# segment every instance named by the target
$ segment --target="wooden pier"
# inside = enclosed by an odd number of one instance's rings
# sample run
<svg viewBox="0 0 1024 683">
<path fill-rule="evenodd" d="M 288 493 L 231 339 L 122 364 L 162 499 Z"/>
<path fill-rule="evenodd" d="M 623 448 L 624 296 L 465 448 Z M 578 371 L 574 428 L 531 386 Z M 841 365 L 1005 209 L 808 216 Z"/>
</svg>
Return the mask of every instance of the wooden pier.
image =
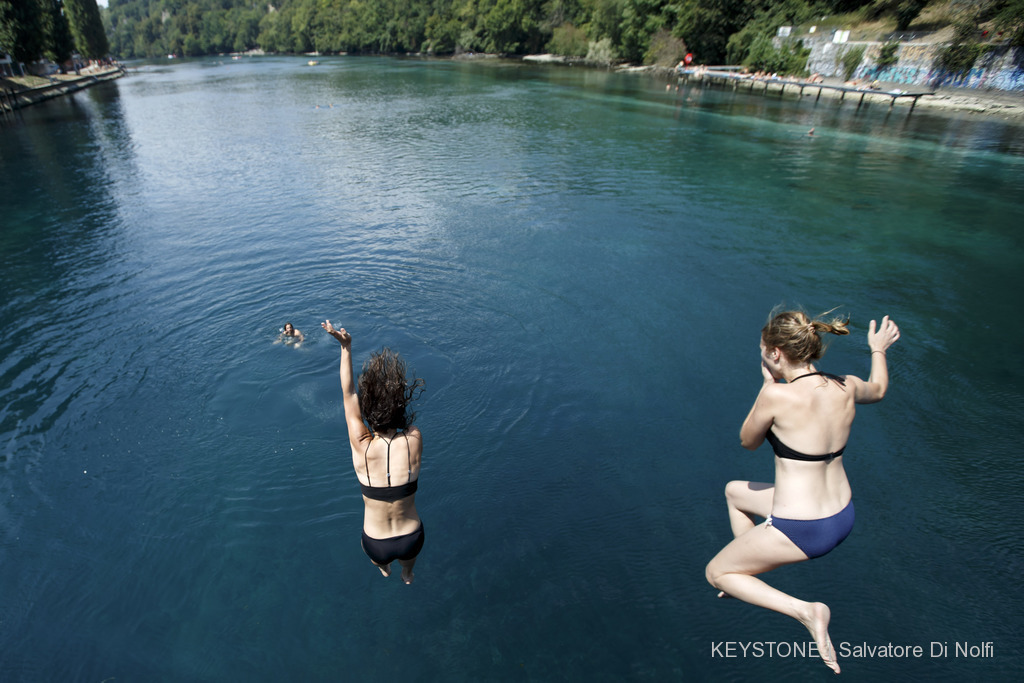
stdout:
<svg viewBox="0 0 1024 683">
<path fill-rule="evenodd" d="M 839 101 L 843 101 L 848 93 L 859 95 L 858 110 L 867 95 L 890 98 L 889 107 L 893 107 L 897 99 L 908 98 L 912 100 L 908 113 L 912 112 L 919 98 L 937 94 L 933 91 L 909 92 L 902 90 L 894 90 L 888 91 L 864 87 L 828 84 L 821 82 L 775 77 L 759 77 L 734 72 L 738 67 L 719 67 L 717 68 L 690 68 L 677 70 L 680 78 L 686 82 L 693 80 L 718 84 L 731 84 L 735 91 L 748 85 L 751 93 L 760 85 L 762 94 L 767 94 L 773 86 L 777 87 L 780 97 L 784 95 L 787 87 L 799 90 L 799 95 L 803 97 L 805 89 L 817 89 L 816 102 L 820 99 L 823 90 L 840 92 Z"/>
</svg>

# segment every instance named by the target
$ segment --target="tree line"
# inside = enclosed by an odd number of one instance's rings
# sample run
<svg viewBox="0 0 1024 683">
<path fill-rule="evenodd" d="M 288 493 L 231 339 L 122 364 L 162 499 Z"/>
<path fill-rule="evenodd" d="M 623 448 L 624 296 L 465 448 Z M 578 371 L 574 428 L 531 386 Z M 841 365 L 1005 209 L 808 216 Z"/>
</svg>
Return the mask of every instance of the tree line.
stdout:
<svg viewBox="0 0 1024 683">
<path fill-rule="evenodd" d="M 606 62 L 674 63 L 688 51 L 701 63 L 744 63 L 755 67 L 775 64 L 792 70 L 805 56 L 797 45 L 778 47 L 771 39 L 780 25 L 798 25 L 836 14 L 852 14 L 854 20 L 894 19 L 897 32 L 907 29 L 928 5 L 947 5 L 950 16 L 967 17 L 963 22 L 977 28 L 979 22 L 999 18 L 1020 41 L 1024 15 L 1024 0 L 797 0 L 261 0 L 110 0 L 109 33 L 113 52 L 121 57 L 191 56 L 258 49 L 275 53 L 410 53 L 451 54 L 478 52 L 515 55 L 545 52 Z"/>
<path fill-rule="evenodd" d="M 779 26 L 809 24 L 840 15 L 850 22 L 885 20 L 898 31 L 906 30 L 925 9 L 941 8 L 948 21 L 956 24 L 956 41 L 969 44 L 983 22 L 992 22 L 1006 33 L 1009 44 L 1024 45 L 1024 0 L 729 0 L 109 0 L 109 9 L 103 10 L 110 53 L 123 58 L 206 55 L 259 49 L 270 53 L 420 53 L 444 55 L 475 52 L 515 55 L 548 52 L 606 63 L 674 64 L 688 52 L 701 64 L 743 64 L 768 71 L 799 72 L 806 61 L 806 52 L 798 42 L 788 44 L 773 40 Z M 22 7 L 36 7 L 37 21 L 52 27 L 35 35 L 59 34 L 57 14 L 64 13 L 74 36 L 78 7 L 95 9 L 95 0 L 0 0 L 0 49 L 12 44 L 6 28 Z M 83 55 L 94 56 L 99 42 L 84 46 L 76 34 L 74 41 Z M 977 45 L 967 47 L 965 60 L 979 53 Z"/>
<path fill-rule="evenodd" d="M 18 63 L 28 64 L 44 58 L 63 65 L 77 52 L 86 59 L 101 59 L 108 56 L 110 49 L 104 25 L 96 0 L 0 0 L 0 53 L 8 54 Z"/>
<path fill-rule="evenodd" d="M 607 61 L 656 62 L 676 58 L 686 51 L 694 52 L 706 63 L 725 61 L 731 36 L 753 23 L 751 31 L 806 19 L 820 13 L 849 12 L 870 5 L 895 5 L 877 0 L 291 0 L 271 0 L 266 5 L 249 0 L 110 0 L 110 35 L 113 52 L 127 58 L 171 54 L 188 56 L 255 49 L 278 53 L 417 53 L 446 54 L 476 52 L 516 55 L 543 52 Z"/>
</svg>

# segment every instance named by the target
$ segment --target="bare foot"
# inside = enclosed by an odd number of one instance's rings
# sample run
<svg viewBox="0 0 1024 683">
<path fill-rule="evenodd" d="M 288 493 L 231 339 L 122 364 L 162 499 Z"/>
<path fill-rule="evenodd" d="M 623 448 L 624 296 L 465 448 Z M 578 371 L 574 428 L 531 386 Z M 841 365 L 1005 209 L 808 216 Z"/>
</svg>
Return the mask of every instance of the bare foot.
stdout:
<svg viewBox="0 0 1024 683">
<path fill-rule="evenodd" d="M 808 629 L 815 641 L 820 655 L 825 664 L 837 674 L 841 672 L 828 631 L 830 619 L 830 609 L 823 603 L 818 602 L 809 604 L 810 610 L 806 618 L 799 619 Z"/>
<path fill-rule="evenodd" d="M 412 583 L 414 579 L 414 575 L 412 572 L 408 572 L 408 576 L 404 570 L 402 576 L 403 581 L 408 585 Z"/>
<path fill-rule="evenodd" d="M 390 576 L 391 570 L 391 566 L 389 562 L 388 564 L 383 566 L 379 565 L 375 565 L 380 571 L 382 575 L 386 578 Z"/>
</svg>

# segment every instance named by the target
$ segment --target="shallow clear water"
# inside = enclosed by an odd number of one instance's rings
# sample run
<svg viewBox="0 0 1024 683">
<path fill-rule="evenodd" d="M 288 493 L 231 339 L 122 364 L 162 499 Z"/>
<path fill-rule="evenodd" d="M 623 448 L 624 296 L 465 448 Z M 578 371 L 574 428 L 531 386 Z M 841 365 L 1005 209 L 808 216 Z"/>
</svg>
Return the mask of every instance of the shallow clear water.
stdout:
<svg viewBox="0 0 1024 683">
<path fill-rule="evenodd" d="M 841 656 L 844 673 L 862 679 L 1016 679 L 1022 669 L 1021 542 L 1014 514 L 1021 502 L 1022 330 L 1024 141 L 1021 128 L 979 119 L 821 101 L 796 102 L 723 90 L 665 90 L 664 80 L 603 72 L 505 63 L 352 58 L 266 58 L 149 65 L 118 81 L 0 119 L 0 312 L 0 670 L 3 680 L 363 680 L 400 676 L 417 680 L 740 680 L 828 674 L 813 657 L 718 657 L 715 644 L 809 640 L 796 621 L 734 601 L 718 601 L 703 577 L 704 565 L 730 538 L 721 489 L 729 479 L 771 479 L 768 446 L 751 455 L 738 446 L 737 430 L 759 388 L 758 331 L 771 307 L 781 302 L 849 313 L 855 334 L 835 341 L 822 368 L 867 375 L 867 321 L 890 313 L 904 333 L 889 355 L 893 385 L 882 405 L 862 407 L 846 454 L 859 514 L 853 534 L 832 555 L 770 574 L 772 586 L 831 605 L 836 645 L 920 645 L 924 657 Z M 337 347 L 317 327 L 326 316 L 352 331 L 357 362 L 384 344 L 399 349 L 426 383 L 417 418 L 426 442 L 418 505 L 428 533 L 412 588 L 380 577 L 360 550 L 361 500 L 348 457 L 337 376 Z M 271 343 L 286 320 L 308 335 L 298 350 Z M 989 642 L 994 656 L 956 657 L 955 644 Z M 947 657 L 932 656 L 932 642 L 947 643 Z"/>
</svg>

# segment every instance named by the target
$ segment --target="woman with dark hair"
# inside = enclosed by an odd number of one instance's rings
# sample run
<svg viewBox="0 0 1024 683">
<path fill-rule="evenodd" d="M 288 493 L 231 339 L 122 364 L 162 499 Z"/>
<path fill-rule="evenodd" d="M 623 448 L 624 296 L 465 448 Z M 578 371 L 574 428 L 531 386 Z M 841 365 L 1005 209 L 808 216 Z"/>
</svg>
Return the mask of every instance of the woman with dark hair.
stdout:
<svg viewBox="0 0 1024 683">
<path fill-rule="evenodd" d="M 411 422 L 416 415 L 408 411 L 409 404 L 422 391 L 423 379 L 407 380 L 405 363 L 397 353 L 385 348 L 365 360 L 358 382 L 358 395 L 353 377 L 350 334 L 343 328 L 335 329 L 327 319 L 321 327 L 341 343 L 340 378 L 343 394 L 343 402 L 354 468 L 361 486 L 364 502 L 364 517 L 361 543 L 364 551 L 385 577 L 390 576 L 392 561 L 397 560 L 402 568 L 402 578 L 407 585 L 412 583 L 415 560 L 424 543 L 424 529 L 415 505 L 422 450 L 422 434 Z"/>
<path fill-rule="evenodd" d="M 823 603 L 802 601 L 764 583 L 756 575 L 790 564 L 822 556 L 842 542 L 852 529 L 854 514 L 851 488 L 846 476 L 842 459 L 857 405 L 878 402 L 885 396 L 889 382 L 885 350 L 901 336 L 895 323 L 885 316 L 877 330 L 875 320 L 870 321 L 867 339 L 871 354 L 871 372 L 867 382 L 853 375 L 839 376 L 817 371 L 813 364 L 824 354 L 821 333 L 848 335 L 847 321 L 837 318 L 827 321 L 809 318 L 803 311 L 783 311 L 772 316 L 760 334 L 762 388 L 740 431 L 741 446 L 753 451 L 767 439 L 775 453 L 775 484 L 731 480 L 724 490 L 734 539 L 707 564 L 706 579 L 721 591 L 718 597 L 732 597 L 788 615 L 803 623 L 815 640 L 819 655 L 836 674 L 840 670 L 828 631 L 831 610 Z M 756 525 L 757 517 L 767 520 Z"/>
<path fill-rule="evenodd" d="M 293 326 L 291 322 L 286 322 L 279 336 L 278 341 L 287 344 L 293 344 L 298 348 L 304 340 L 304 335 Z"/>
</svg>

